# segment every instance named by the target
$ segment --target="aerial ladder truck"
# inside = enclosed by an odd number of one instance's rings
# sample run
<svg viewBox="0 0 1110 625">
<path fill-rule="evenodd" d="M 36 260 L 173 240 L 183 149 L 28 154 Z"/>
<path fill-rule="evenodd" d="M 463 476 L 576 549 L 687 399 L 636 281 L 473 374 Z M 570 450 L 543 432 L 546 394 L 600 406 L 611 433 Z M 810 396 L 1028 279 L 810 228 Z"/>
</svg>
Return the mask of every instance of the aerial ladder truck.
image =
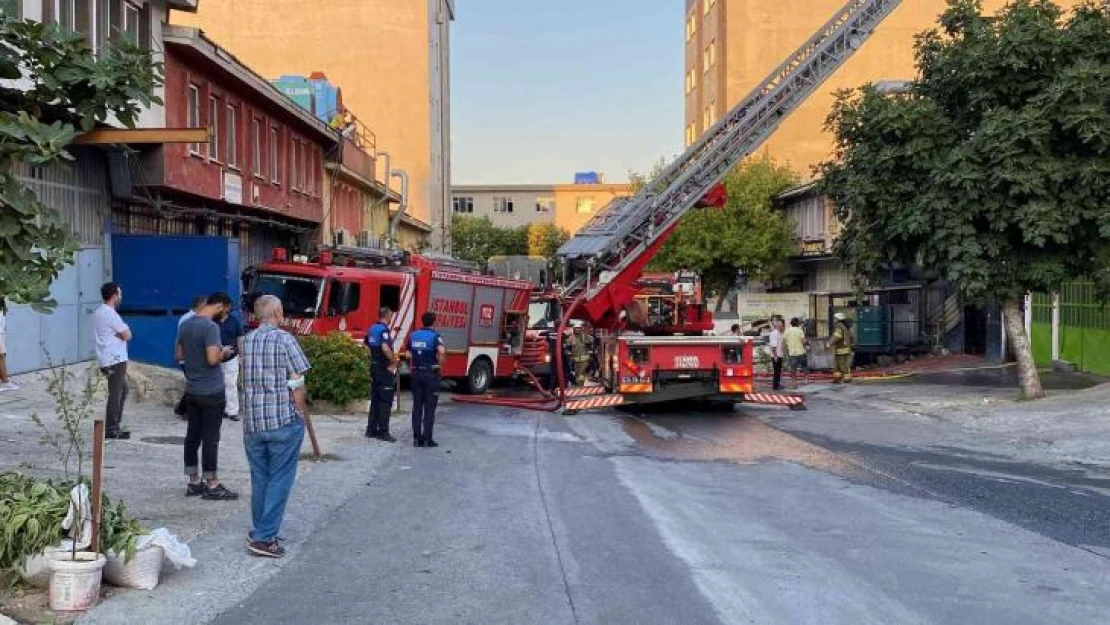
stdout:
<svg viewBox="0 0 1110 625">
<path fill-rule="evenodd" d="M 850 0 L 779 66 L 669 166 L 632 197 L 614 199 L 555 252 L 564 272 L 562 283 L 563 314 L 557 331 L 560 344 L 555 351 L 560 403 L 568 412 L 609 406 L 677 400 L 753 401 L 801 407 L 801 397 L 754 393 L 753 348 L 750 338 L 727 336 L 656 336 L 631 330 L 637 324 L 636 282 L 686 213 L 719 192 L 719 184 L 726 174 L 760 147 L 774 133 L 781 121 L 795 110 L 867 40 L 881 22 L 900 4 L 900 0 Z M 609 374 L 600 387 L 567 389 L 563 376 L 561 340 L 571 320 L 581 320 L 614 336 L 605 356 L 609 363 Z"/>
</svg>

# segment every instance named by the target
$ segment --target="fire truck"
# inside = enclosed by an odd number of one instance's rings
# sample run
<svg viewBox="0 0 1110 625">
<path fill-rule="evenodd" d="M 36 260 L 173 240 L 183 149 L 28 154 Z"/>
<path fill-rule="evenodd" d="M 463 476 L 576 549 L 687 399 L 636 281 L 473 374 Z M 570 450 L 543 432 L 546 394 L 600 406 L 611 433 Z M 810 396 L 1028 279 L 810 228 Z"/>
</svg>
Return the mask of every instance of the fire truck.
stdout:
<svg viewBox="0 0 1110 625">
<path fill-rule="evenodd" d="M 494 379 L 511 377 L 522 354 L 532 283 L 483 275 L 475 265 L 451 259 L 361 248 L 336 247 L 319 249 L 315 257 L 297 256 L 289 259 L 287 249 L 275 249 L 271 260 L 251 268 L 247 277 L 248 300 L 264 294 L 275 295 L 283 302 L 286 328 L 296 334 L 325 334 L 340 331 L 361 342 L 377 319 L 379 308 L 388 307 L 394 312 L 390 324 L 399 350 L 411 331 L 418 329 L 420 316 L 428 310 L 437 314 L 436 328 L 447 346 L 447 358 L 442 372 L 443 378 L 461 381 L 472 394 L 484 394 Z M 257 323 L 248 311 L 248 326 Z"/>
<path fill-rule="evenodd" d="M 870 37 L 876 27 L 900 4 L 900 0 L 851 0 L 680 156 L 632 197 L 618 198 L 602 209 L 554 254 L 563 269 L 559 294 L 563 312 L 556 332 L 560 343 L 569 322 L 579 320 L 611 334 L 603 348 L 610 370 L 600 387 L 569 389 L 560 381 L 562 405 L 567 411 L 670 400 L 705 399 L 729 401 L 764 401 L 801 407 L 801 397 L 754 393 L 752 341 L 745 337 L 719 336 L 655 336 L 635 328 L 645 325 L 644 311 L 635 301 L 645 296 L 637 284 L 645 269 L 686 213 L 700 205 L 718 203 L 723 193 L 719 184 L 725 175 L 771 136 L 783 119 L 792 113 Z M 558 375 L 562 379 L 561 344 L 554 354 Z"/>
</svg>

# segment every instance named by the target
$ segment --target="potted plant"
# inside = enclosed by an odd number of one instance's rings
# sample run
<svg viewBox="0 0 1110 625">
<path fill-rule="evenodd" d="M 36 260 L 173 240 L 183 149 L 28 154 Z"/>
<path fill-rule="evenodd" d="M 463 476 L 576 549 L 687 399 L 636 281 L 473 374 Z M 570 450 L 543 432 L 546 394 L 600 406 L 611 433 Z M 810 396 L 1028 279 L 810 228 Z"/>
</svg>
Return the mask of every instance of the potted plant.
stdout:
<svg viewBox="0 0 1110 625">
<path fill-rule="evenodd" d="M 45 587 L 49 584 L 49 572 L 47 568 L 48 554 L 57 548 L 63 536 L 61 526 L 68 507 L 68 499 L 58 486 L 48 481 L 40 481 L 16 472 L 0 473 L 0 570 L 15 570 L 28 583 L 34 586 Z"/>
<path fill-rule="evenodd" d="M 47 391 L 54 401 L 57 420 L 61 426 L 61 432 L 49 427 L 39 415 L 33 415 L 33 421 L 44 430 L 43 443 L 55 448 L 61 461 L 67 485 L 74 484 L 69 493 L 68 514 L 64 520 L 70 530 L 71 540 L 68 550 L 55 550 L 47 553 L 47 567 L 50 572 L 50 608 L 56 611 L 82 611 L 93 607 L 99 598 L 100 587 L 106 559 L 103 554 L 83 550 L 82 539 L 90 539 L 91 524 L 88 491 L 83 472 L 86 448 L 84 433 L 86 424 L 92 420 L 100 384 L 100 377 L 92 366 L 87 369 L 82 384 L 70 367 L 52 367 L 47 376 Z M 70 478 L 75 475 L 75 482 L 70 482 Z M 70 471 L 75 466 L 75 474 Z"/>
</svg>

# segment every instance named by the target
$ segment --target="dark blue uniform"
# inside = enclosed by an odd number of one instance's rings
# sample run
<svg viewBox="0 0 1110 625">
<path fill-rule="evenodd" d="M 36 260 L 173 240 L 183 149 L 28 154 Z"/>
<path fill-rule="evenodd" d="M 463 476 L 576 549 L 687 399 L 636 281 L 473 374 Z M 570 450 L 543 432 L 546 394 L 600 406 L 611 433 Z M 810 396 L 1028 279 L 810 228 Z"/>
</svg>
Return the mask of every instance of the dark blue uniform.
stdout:
<svg viewBox="0 0 1110 625">
<path fill-rule="evenodd" d="M 396 387 L 395 373 L 389 371 L 390 360 L 383 351 L 383 345 L 393 349 L 393 341 L 390 329 L 385 323 L 377 322 L 367 333 L 365 341 L 370 350 L 371 368 L 371 396 L 366 435 L 372 437 L 385 436 L 389 435 L 389 423 Z"/>
<path fill-rule="evenodd" d="M 412 423 L 414 442 L 418 444 L 433 440 L 433 430 L 440 386 L 440 371 L 438 361 L 438 349 L 444 344 L 440 335 L 433 328 L 424 328 L 411 333 L 407 343 L 407 348 L 411 357 L 413 402 Z"/>
</svg>

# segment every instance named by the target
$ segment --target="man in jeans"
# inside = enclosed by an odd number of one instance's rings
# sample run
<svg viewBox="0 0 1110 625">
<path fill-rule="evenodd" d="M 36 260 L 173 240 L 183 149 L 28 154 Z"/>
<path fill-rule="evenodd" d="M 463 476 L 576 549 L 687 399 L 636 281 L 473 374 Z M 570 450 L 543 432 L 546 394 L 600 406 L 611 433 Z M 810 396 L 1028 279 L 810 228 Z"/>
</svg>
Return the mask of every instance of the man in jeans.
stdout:
<svg viewBox="0 0 1110 625">
<path fill-rule="evenodd" d="M 179 329 L 175 352 L 178 361 L 183 361 L 186 378 L 185 400 L 188 423 L 184 449 L 185 472 L 189 479 L 186 496 L 199 496 L 208 500 L 234 500 L 239 496 L 221 484 L 217 476 L 218 450 L 225 406 L 224 378 L 221 364 L 230 354 L 230 348 L 222 346 L 219 327 L 214 321 L 231 308 L 231 298 L 223 292 L 209 296 L 205 306 L 183 323 Z M 198 470 L 198 451 L 201 452 L 201 467 L 203 474 Z"/>
<path fill-rule="evenodd" d="M 263 295 L 255 301 L 254 312 L 261 325 L 245 337 L 242 352 L 244 397 L 242 418 L 245 449 L 251 472 L 251 497 L 252 529 L 248 535 L 246 548 L 251 553 L 262 557 L 281 558 L 286 552 L 279 542 L 278 535 L 287 502 L 294 482 L 308 414 L 304 377 L 310 366 L 296 339 L 279 327 L 283 319 L 283 309 L 279 299 L 271 295 Z"/>
<path fill-rule="evenodd" d="M 98 365 L 108 381 L 108 396 L 106 410 L 106 430 L 105 437 L 109 439 L 130 439 L 130 432 L 123 430 L 121 426 L 123 411 L 128 393 L 127 378 L 127 366 L 128 358 L 127 343 L 132 337 L 129 327 L 124 323 L 117 310 L 122 300 L 122 288 L 118 283 L 110 282 L 102 285 L 101 292 L 103 304 L 92 313 L 92 324 Z"/>
</svg>

